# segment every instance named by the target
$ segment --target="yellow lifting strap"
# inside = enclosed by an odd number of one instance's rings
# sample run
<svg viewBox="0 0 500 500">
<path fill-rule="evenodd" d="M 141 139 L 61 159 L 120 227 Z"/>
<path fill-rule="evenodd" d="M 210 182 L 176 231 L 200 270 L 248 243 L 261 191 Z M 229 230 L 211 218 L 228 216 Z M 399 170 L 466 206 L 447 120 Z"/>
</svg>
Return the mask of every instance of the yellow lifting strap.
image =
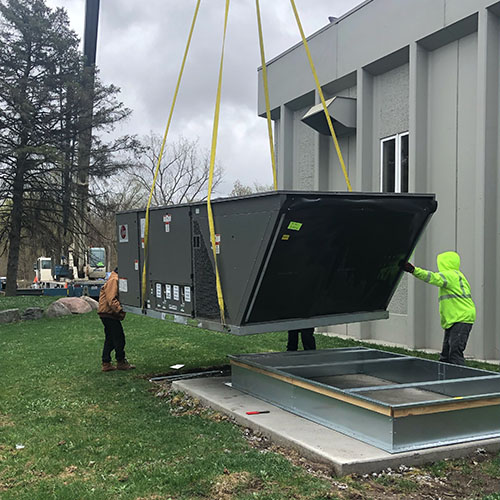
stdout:
<svg viewBox="0 0 500 500">
<path fill-rule="evenodd" d="M 221 322 L 225 326 L 225 309 L 221 283 L 217 259 L 217 249 L 215 235 L 215 227 L 211 203 L 211 198 L 213 183 L 213 179 L 215 163 L 218 129 L 220 110 L 221 93 L 223 69 L 224 53 L 228 19 L 230 0 L 226 0 L 223 37 L 217 91 L 216 103 L 215 107 L 210 158 L 209 177 L 207 203 L 208 219 L 209 223 L 210 237 L 214 260 L 216 277 L 216 288 L 220 314 Z"/>
<path fill-rule="evenodd" d="M 192 22 L 183 58 L 175 90 L 169 115 L 155 171 L 146 209 L 144 232 L 144 259 L 142 275 L 142 296 L 141 294 L 142 307 L 145 308 L 147 268 L 148 256 L 149 228 L 149 215 L 151 203 L 155 187 L 157 177 L 161 163 L 169 129 L 173 114 L 181 81 L 195 26 L 201 0 L 197 0 Z"/>
<path fill-rule="evenodd" d="M 348 191 L 352 192 L 352 189 L 345 165 L 334 128 L 330 117 L 319 81 L 308 45 L 294 0 L 290 0 L 301 36 L 304 47 L 306 51 L 309 62 L 313 75 L 318 93 L 320 97 L 325 115 L 336 150 L 338 157 L 346 183 Z"/>
<path fill-rule="evenodd" d="M 268 82 L 266 62 L 265 58 L 263 34 L 259 0 L 256 0 L 256 8 L 259 38 L 261 60 L 264 90 L 265 97 L 266 113 L 268 131 L 273 177 L 273 181 L 274 189 L 277 190 L 277 175 L 275 154 L 270 107 L 269 91 Z"/>
</svg>

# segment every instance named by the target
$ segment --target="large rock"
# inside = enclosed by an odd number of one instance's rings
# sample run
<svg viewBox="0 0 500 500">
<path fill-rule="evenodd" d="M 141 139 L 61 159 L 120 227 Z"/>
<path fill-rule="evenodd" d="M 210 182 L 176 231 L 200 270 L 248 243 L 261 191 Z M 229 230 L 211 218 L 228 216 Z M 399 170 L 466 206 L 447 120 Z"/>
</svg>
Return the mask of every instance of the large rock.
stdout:
<svg viewBox="0 0 500 500">
<path fill-rule="evenodd" d="M 42 318 L 43 316 L 43 309 L 42 309 L 38 307 L 31 307 L 29 308 L 28 308 L 22 313 L 21 318 L 23 320 L 37 320 Z"/>
<path fill-rule="evenodd" d="M 20 320 L 20 314 L 19 309 L 7 309 L 9 310 L 0 311 L 0 324 L 3 324 L 15 322 Z"/>
<path fill-rule="evenodd" d="M 55 302 L 54 302 L 49 306 L 45 312 L 45 316 L 52 318 L 64 316 L 72 314 L 69 308 L 59 300 Z"/>
<path fill-rule="evenodd" d="M 86 296 L 82 296 L 81 299 L 91 306 L 92 310 L 97 310 L 98 308 L 98 301 L 90 297 Z"/>
<path fill-rule="evenodd" d="M 92 307 L 83 299 L 79 297 L 65 297 L 58 300 L 57 302 L 64 304 L 73 314 L 84 314 L 92 311 Z"/>
</svg>

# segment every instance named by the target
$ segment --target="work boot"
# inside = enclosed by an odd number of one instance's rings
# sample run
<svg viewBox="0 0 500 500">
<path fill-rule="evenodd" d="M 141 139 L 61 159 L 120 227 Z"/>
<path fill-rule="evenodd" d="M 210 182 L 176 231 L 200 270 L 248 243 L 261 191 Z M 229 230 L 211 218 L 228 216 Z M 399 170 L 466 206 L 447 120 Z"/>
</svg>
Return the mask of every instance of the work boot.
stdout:
<svg viewBox="0 0 500 500">
<path fill-rule="evenodd" d="M 113 371 L 117 369 L 111 362 L 103 362 L 102 365 L 102 371 L 104 372 Z"/>
<path fill-rule="evenodd" d="M 136 366 L 129 363 L 127 359 L 123 359 L 125 360 L 117 361 L 117 364 L 116 369 L 119 370 L 131 370 L 136 368 Z"/>
</svg>

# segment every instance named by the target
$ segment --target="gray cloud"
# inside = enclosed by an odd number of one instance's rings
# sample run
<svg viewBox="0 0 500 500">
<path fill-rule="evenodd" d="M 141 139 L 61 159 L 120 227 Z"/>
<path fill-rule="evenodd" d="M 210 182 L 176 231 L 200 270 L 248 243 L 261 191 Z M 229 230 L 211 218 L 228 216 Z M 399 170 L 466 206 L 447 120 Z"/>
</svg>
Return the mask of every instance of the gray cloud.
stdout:
<svg viewBox="0 0 500 500">
<path fill-rule="evenodd" d="M 101 7 L 97 54 L 97 61 L 103 82 L 113 83 L 122 89 L 121 100 L 134 111 L 133 116 L 118 132 L 146 134 L 152 131 L 163 135 L 196 2 L 173 0 L 101 0 Z M 223 192 L 229 192 L 235 179 L 246 183 L 272 184 L 272 178 L 265 120 L 256 116 L 257 90 L 257 67 L 261 65 L 254 0 L 235 0 L 230 8 L 224 67 L 224 76 L 217 158 L 226 170 Z M 180 134 L 198 138 L 202 147 L 210 146 L 221 45 L 225 0 L 220 0 L 202 1 L 170 133 L 171 140 Z M 290 4 L 287 0 L 261 0 L 262 18 L 266 48 L 266 59 L 271 59 L 299 41 L 300 37 Z M 328 24 L 328 16 L 340 16 L 358 4 L 360 0 L 295 0 L 307 36 Z M 80 36 L 83 32 L 85 0 L 46 0 L 50 7 L 60 6 L 67 9 L 73 28 Z"/>
</svg>

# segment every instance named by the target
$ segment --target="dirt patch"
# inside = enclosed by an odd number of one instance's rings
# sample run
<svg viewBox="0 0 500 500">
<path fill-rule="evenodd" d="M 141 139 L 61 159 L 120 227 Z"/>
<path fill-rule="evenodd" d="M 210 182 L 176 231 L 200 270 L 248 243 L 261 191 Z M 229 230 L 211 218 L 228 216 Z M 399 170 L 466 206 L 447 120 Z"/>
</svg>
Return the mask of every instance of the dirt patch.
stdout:
<svg viewBox="0 0 500 500">
<path fill-rule="evenodd" d="M 412 500 L 423 499 L 434 500 L 457 499 L 482 499 L 484 496 L 500 492 L 500 457 L 478 449 L 470 457 L 454 460 L 446 460 L 420 468 L 401 466 L 396 470 L 389 468 L 376 473 L 359 475 L 355 474 L 342 477 L 336 476 L 334 470 L 326 464 L 314 462 L 303 457 L 295 450 L 275 445 L 266 437 L 247 428 L 242 432 L 250 445 L 263 451 L 280 454 L 294 465 L 302 468 L 315 477 L 330 482 L 332 489 L 330 493 L 337 498 L 353 500 Z"/>
<path fill-rule="evenodd" d="M 169 404 L 171 414 L 178 417 L 195 415 L 218 422 L 223 421 L 233 421 L 233 419 L 226 415 L 215 411 L 203 405 L 197 398 L 193 398 L 183 393 L 173 390 L 170 382 L 160 382 L 155 383 L 154 396 L 160 398 L 165 399 Z"/>
<path fill-rule="evenodd" d="M 15 425 L 14 422 L 8 415 L 0 413 L 0 428 L 5 427 L 12 427 Z"/>
<path fill-rule="evenodd" d="M 236 493 L 244 492 L 247 494 L 252 494 L 253 492 L 257 492 L 263 489 L 263 485 L 261 481 L 255 478 L 252 478 L 249 472 L 245 471 L 241 472 L 230 472 L 226 469 L 223 474 L 219 476 L 215 479 L 215 483 L 211 490 L 209 498 L 213 500 L 232 500 Z"/>
<path fill-rule="evenodd" d="M 134 500 L 175 500 L 175 498 L 167 495 L 168 496 L 162 495 L 164 496 L 154 494 L 146 497 L 138 497 Z"/>
</svg>

